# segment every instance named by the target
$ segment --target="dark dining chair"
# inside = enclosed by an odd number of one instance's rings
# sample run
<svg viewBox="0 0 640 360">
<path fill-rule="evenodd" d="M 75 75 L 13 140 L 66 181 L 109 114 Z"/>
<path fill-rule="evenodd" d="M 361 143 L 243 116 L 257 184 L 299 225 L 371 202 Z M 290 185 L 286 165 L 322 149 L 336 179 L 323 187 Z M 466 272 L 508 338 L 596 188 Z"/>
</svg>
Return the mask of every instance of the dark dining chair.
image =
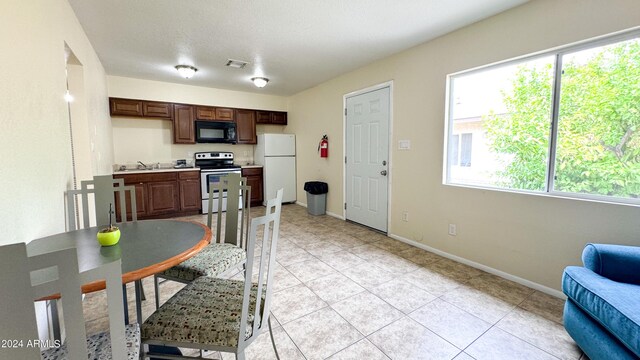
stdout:
<svg viewBox="0 0 640 360">
<path fill-rule="evenodd" d="M 120 360 L 137 358 L 139 354 L 140 336 L 138 324 L 125 326 L 121 281 L 121 260 L 116 260 L 90 271 L 80 273 L 78 269 L 78 260 L 75 247 L 46 253 L 28 256 L 25 243 L 0 246 L 0 285 L 1 289 L 7 289 L 0 298 L 0 316 L 3 324 L 0 328 L 0 339 L 11 339 L 16 346 L 0 348 L 0 359 L 40 359 L 49 360 L 68 359 L 73 360 L 88 359 L 113 359 Z M 104 279 L 106 286 L 109 326 L 109 332 L 96 334 L 86 338 L 81 289 L 82 284 Z M 48 348 L 41 352 L 39 344 L 34 343 L 39 337 L 33 301 L 56 294 L 59 294 L 66 339 L 64 343 L 54 340 L 48 341 Z"/>
<path fill-rule="evenodd" d="M 202 350 L 218 351 L 234 353 L 237 360 L 245 360 L 245 349 L 268 327 L 274 349 L 277 353 L 270 322 L 270 304 L 273 290 L 272 286 L 275 269 L 276 252 L 279 234 L 280 215 L 283 190 L 279 189 L 275 198 L 268 201 L 265 215 L 251 220 L 247 245 L 247 261 L 244 280 L 236 280 L 202 276 L 194 280 L 179 291 L 155 311 L 141 326 L 141 337 L 143 357 L 156 357 L 149 345 L 166 345 L 200 350 L 202 359 Z M 254 261 L 258 263 L 254 270 Z M 176 358 L 190 358 L 185 356 Z"/>
<path fill-rule="evenodd" d="M 215 197 L 218 193 L 217 209 L 216 232 L 215 240 L 194 256 L 181 263 L 154 276 L 154 281 L 156 301 L 156 310 L 159 306 L 160 279 L 170 280 L 187 284 L 202 276 L 225 276 L 242 267 L 245 263 L 247 257 L 246 252 L 246 243 L 250 214 L 251 187 L 246 184 L 247 179 L 237 174 L 231 174 L 221 177 L 219 182 L 212 184 L 209 191 L 207 224 L 211 229 L 214 210 Z M 220 196 L 226 191 L 226 204 Z M 226 205 L 225 221 L 223 227 L 222 220 Z"/>
</svg>

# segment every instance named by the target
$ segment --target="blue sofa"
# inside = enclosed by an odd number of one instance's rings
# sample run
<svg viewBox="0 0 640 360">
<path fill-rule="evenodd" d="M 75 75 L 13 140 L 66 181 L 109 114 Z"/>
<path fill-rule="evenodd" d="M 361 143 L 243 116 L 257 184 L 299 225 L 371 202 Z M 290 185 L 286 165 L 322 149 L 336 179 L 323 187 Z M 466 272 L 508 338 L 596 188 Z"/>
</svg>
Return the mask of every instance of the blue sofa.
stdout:
<svg viewBox="0 0 640 360">
<path fill-rule="evenodd" d="M 599 244 L 588 244 L 581 255 L 585 267 L 571 266 L 566 268 L 563 275 L 562 288 L 568 298 L 564 310 L 564 325 L 567 331 L 580 347 L 592 360 L 607 359 L 640 359 L 640 247 Z"/>
</svg>

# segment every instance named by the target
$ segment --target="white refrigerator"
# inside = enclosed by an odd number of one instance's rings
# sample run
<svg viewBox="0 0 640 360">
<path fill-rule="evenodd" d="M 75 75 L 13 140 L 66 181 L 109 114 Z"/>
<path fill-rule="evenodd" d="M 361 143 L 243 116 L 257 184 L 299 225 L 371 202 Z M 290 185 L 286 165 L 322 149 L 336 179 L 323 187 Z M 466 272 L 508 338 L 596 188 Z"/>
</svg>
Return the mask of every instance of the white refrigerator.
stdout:
<svg viewBox="0 0 640 360">
<path fill-rule="evenodd" d="M 263 166 L 264 205 L 270 199 L 274 198 L 277 192 L 280 188 L 284 189 L 282 203 L 296 202 L 296 170 L 295 147 L 295 135 L 291 134 L 259 134 L 258 136 L 254 159 L 255 163 Z"/>
</svg>

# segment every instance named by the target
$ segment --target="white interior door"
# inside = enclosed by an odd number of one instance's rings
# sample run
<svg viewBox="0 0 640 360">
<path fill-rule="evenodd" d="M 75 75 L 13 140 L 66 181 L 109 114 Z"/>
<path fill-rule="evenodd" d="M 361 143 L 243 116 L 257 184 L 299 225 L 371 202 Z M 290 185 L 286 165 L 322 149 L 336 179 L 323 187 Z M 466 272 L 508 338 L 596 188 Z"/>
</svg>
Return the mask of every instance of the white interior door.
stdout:
<svg viewBox="0 0 640 360">
<path fill-rule="evenodd" d="M 388 211 L 388 174 L 389 144 L 390 92 L 389 87 L 380 89 L 346 98 L 346 219 L 362 224 L 387 233 Z"/>
</svg>

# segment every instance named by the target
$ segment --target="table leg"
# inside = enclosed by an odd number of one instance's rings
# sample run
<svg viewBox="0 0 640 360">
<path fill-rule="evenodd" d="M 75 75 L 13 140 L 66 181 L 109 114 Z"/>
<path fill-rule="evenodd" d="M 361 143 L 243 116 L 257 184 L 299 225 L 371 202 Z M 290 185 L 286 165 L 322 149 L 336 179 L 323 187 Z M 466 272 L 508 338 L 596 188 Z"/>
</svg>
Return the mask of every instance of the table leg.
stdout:
<svg viewBox="0 0 640 360">
<path fill-rule="evenodd" d="M 144 301 L 146 300 L 146 296 L 144 290 L 144 288 L 142 286 L 142 280 L 138 280 L 137 279 L 136 284 L 139 284 L 141 288 L 141 300 Z"/>
<path fill-rule="evenodd" d="M 125 324 L 130 324 L 129 319 L 128 305 L 127 292 L 126 286 L 124 283 L 122 286 L 123 290 L 123 294 L 124 312 L 124 316 Z"/>
<path fill-rule="evenodd" d="M 142 294 L 142 286 L 141 281 L 136 281 L 134 282 L 135 286 L 135 293 L 136 311 L 136 315 L 138 324 L 142 324 L 142 308 L 141 304 Z"/>
<path fill-rule="evenodd" d="M 55 300 L 50 300 L 48 301 L 50 308 L 52 322 L 53 338 L 55 340 L 61 340 L 61 332 L 59 319 L 59 315 L 57 303 L 57 300 L 53 299 Z"/>
</svg>

